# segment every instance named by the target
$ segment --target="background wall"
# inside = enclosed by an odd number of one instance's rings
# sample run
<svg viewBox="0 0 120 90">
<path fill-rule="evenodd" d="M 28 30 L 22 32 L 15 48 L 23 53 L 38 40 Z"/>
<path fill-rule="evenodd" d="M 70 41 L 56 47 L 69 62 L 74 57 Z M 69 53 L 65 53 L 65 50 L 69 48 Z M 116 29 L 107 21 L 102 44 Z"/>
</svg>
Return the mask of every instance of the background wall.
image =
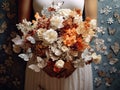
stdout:
<svg viewBox="0 0 120 90">
<path fill-rule="evenodd" d="M 101 38 L 105 40 L 105 45 L 107 46 L 107 50 L 105 52 L 102 57 L 102 62 L 99 66 L 93 65 L 94 82 L 94 90 L 119 90 L 120 86 L 120 55 L 119 49 L 120 41 L 120 0 L 97 0 L 99 1 L 98 6 L 98 23 L 99 27 L 103 30 L 100 36 Z"/>
<path fill-rule="evenodd" d="M 105 40 L 105 45 L 107 46 L 107 50 L 105 50 L 103 55 L 102 56 L 102 63 L 99 65 L 91 65 L 93 66 L 94 86 L 94 90 L 119 90 L 120 86 L 119 84 L 120 82 L 120 58 L 120 53 L 119 51 L 120 49 L 118 48 L 120 44 L 120 29 L 119 31 L 120 25 L 120 0 L 97 0 L 99 1 L 98 10 L 98 25 L 102 30 L 100 36 L 101 38 Z M 17 33 L 16 27 L 15 25 L 17 22 L 17 0 L 0 0 L 0 90 L 23 90 L 24 84 L 24 79 L 25 67 L 26 63 L 24 61 L 17 57 L 17 55 L 13 53 L 12 46 L 11 38 L 15 37 L 15 33 Z"/>
<path fill-rule="evenodd" d="M 15 24 L 17 23 L 17 0 L 0 0 L 0 90 L 23 90 L 24 80 L 25 63 L 26 62 L 24 62 L 18 58 L 15 58 L 18 56 L 14 54 L 12 50 L 12 46 L 11 43 L 12 45 L 11 38 L 12 38 L 16 35 L 15 34 L 17 31 Z"/>
</svg>

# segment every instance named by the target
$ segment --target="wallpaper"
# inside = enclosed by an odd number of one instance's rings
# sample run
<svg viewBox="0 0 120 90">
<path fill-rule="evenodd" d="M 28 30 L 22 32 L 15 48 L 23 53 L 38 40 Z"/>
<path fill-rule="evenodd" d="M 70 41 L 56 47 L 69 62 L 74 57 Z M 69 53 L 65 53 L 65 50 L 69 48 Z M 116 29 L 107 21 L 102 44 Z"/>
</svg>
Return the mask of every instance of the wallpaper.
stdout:
<svg viewBox="0 0 120 90">
<path fill-rule="evenodd" d="M 119 90 L 120 86 L 119 84 L 120 82 L 120 57 L 120 51 L 119 53 L 120 47 L 120 29 L 119 31 L 120 23 L 120 0 L 98 0 L 98 21 L 99 31 L 101 32 L 99 36 L 101 38 L 96 42 L 100 42 L 100 44 L 102 48 L 101 53 L 102 51 L 102 62 L 98 65 L 96 65 L 92 64 L 93 70 L 93 74 L 94 90 Z M 11 39 L 15 37 L 16 33 L 18 33 L 17 29 L 15 24 L 18 23 L 17 20 L 17 0 L 0 0 L 0 90 L 23 90 L 24 86 L 25 70 L 26 62 L 25 62 L 19 58 L 18 57 L 13 51 Z M 102 46 L 102 42 L 106 43 L 105 44 L 105 46 Z M 102 38 L 104 41 L 101 41 Z"/>
<path fill-rule="evenodd" d="M 23 90 L 24 77 L 25 67 L 25 62 L 24 62 L 18 58 L 15 58 L 18 56 L 14 54 L 12 49 L 12 45 L 11 38 L 13 38 L 17 32 L 16 25 L 15 25 L 17 22 L 17 1 L 15 0 L 0 0 L 0 90 Z"/>
</svg>

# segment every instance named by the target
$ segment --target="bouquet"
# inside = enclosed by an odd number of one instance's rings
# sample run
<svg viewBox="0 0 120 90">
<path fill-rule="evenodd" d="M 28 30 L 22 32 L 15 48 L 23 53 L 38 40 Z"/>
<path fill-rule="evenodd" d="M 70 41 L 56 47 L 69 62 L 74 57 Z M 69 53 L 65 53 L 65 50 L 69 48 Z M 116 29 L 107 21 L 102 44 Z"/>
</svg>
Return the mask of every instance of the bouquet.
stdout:
<svg viewBox="0 0 120 90">
<path fill-rule="evenodd" d="M 101 57 L 100 55 L 97 55 L 90 45 L 90 42 L 92 39 L 96 34 L 96 22 L 88 17 L 83 22 L 82 18 L 82 14 L 80 9 L 73 9 L 75 10 L 61 8 L 62 3 L 58 3 L 57 5 L 53 5 L 53 3 L 50 7 L 42 9 L 42 15 L 38 15 L 40 14 L 38 13 L 35 14 L 35 20 L 29 21 L 28 22 L 25 18 L 22 23 L 17 24 L 17 28 L 22 32 L 22 35 L 18 35 L 14 38 L 12 40 L 14 43 L 13 47 L 15 52 L 19 53 L 19 55 L 18 56 L 26 61 L 33 60 L 34 63 L 28 66 L 28 67 L 37 72 L 41 70 L 45 71 L 47 74 L 53 77 L 67 77 L 72 74 L 72 73 L 76 68 L 83 67 L 86 65 L 92 63 L 90 62 L 100 63 Z"/>
</svg>

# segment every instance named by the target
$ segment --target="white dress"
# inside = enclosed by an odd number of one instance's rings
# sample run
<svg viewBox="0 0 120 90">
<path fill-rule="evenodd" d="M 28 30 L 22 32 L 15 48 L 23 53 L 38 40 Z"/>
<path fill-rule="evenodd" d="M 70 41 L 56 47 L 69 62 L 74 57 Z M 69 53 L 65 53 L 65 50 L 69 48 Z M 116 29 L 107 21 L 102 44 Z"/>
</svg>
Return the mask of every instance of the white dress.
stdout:
<svg viewBox="0 0 120 90">
<path fill-rule="evenodd" d="M 27 67 L 26 66 L 25 82 L 25 90 L 93 90 L 93 83 L 92 72 L 91 65 L 87 65 L 83 68 L 79 68 L 74 71 L 69 77 L 65 78 L 60 78 L 62 79 L 55 78 L 48 76 L 45 72 L 41 71 L 42 72 L 37 73 Z M 84 0 L 54 0 L 55 1 L 64 1 L 64 3 L 63 7 L 67 8 L 71 8 L 71 9 L 75 8 L 79 8 L 83 11 L 84 4 Z M 33 7 L 35 12 L 40 12 L 43 7 L 43 6 L 47 6 L 47 5 L 51 4 L 51 3 L 53 0 L 33 0 Z M 32 61 L 28 61 L 30 62 L 27 62 L 27 66 L 32 63 Z M 40 89 L 39 86 L 43 88 L 44 89 Z"/>
</svg>

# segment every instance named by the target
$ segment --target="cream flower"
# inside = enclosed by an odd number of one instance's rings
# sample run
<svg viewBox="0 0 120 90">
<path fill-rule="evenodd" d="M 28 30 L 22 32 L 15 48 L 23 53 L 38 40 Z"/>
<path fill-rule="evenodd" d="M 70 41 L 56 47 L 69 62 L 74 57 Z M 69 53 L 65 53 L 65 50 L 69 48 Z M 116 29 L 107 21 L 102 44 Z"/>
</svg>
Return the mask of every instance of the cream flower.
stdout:
<svg viewBox="0 0 120 90">
<path fill-rule="evenodd" d="M 93 61 L 95 64 L 99 64 L 101 60 L 102 56 L 101 58 L 101 55 L 96 55 L 96 53 L 93 53 L 92 55 Z"/>
<path fill-rule="evenodd" d="M 59 68 L 63 68 L 65 63 L 63 60 L 58 60 L 57 62 L 56 60 L 55 66 Z"/>
<path fill-rule="evenodd" d="M 71 13 L 73 11 L 69 9 L 61 9 L 58 11 L 58 15 L 59 14 L 62 16 L 68 17 Z"/>
<path fill-rule="evenodd" d="M 85 61 L 90 60 L 92 59 L 91 52 L 87 49 L 85 49 L 81 55 L 81 58 L 85 60 Z"/>
<path fill-rule="evenodd" d="M 59 49 L 57 49 L 57 47 L 51 45 L 50 50 L 51 48 L 51 50 L 56 56 L 60 56 L 62 53 L 63 52 Z"/>
<path fill-rule="evenodd" d="M 97 20 L 96 19 L 92 19 L 90 22 L 90 26 L 91 25 L 93 29 L 96 29 L 97 25 Z"/>
<path fill-rule="evenodd" d="M 77 28 L 76 31 L 78 35 L 81 34 L 85 33 L 84 32 L 84 23 L 81 22 Z"/>
<path fill-rule="evenodd" d="M 70 50 L 66 47 L 68 46 L 62 46 L 61 49 L 63 52 L 66 52 Z"/>
<path fill-rule="evenodd" d="M 85 38 L 85 42 L 89 43 L 91 39 L 91 36 L 89 35 Z"/>
<path fill-rule="evenodd" d="M 74 21 L 75 23 L 79 23 L 83 21 L 82 16 L 76 15 L 74 17 Z"/>
<path fill-rule="evenodd" d="M 41 28 L 39 29 L 38 29 L 36 33 L 37 33 L 37 36 L 39 40 L 41 40 L 43 36 L 43 33 L 47 30 L 42 28 Z"/>
<path fill-rule="evenodd" d="M 55 54 L 56 56 L 60 56 L 62 54 L 61 50 L 57 49 L 56 48 Z"/>
<path fill-rule="evenodd" d="M 24 35 L 25 35 L 34 28 L 30 26 L 32 26 L 32 23 L 31 22 L 26 20 L 27 19 L 23 19 L 22 23 L 16 24 L 16 25 L 19 31 L 20 29 L 23 34 Z"/>
<path fill-rule="evenodd" d="M 63 24 L 62 23 L 64 20 L 62 16 L 54 16 L 50 19 L 51 25 L 54 29 L 61 28 L 63 27 Z"/>
<path fill-rule="evenodd" d="M 51 29 L 47 30 L 47 31 L 43 33 L 43 39 L 49 43 L 51 44 L 55 41 L 57 40 L 58 35 L 56 31 L 52 29 Z"/>
</svg>

